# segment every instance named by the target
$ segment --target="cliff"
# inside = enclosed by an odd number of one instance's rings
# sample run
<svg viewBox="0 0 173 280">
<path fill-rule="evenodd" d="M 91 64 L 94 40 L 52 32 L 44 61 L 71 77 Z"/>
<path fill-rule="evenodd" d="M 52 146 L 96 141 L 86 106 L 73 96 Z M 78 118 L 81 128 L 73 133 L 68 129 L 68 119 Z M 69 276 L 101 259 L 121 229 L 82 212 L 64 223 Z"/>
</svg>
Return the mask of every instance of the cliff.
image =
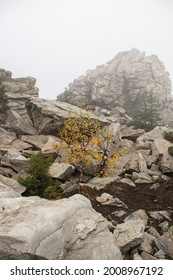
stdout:
<svg viewBox="0 0 173 280">
<path fill-rule="evenodd" d="M 152 93 L 157 99 L 161 110 L 161 117 L 166 125 L 170 124 L 169 118 L 170 120 L 173 115 L 173 107 L 171 91 L 172 91 L 171 82 L 169 74 L 165 69 L 164 64 L 160 61 L 156 55 L 146 56 L 144 52 L 142 53 L 138 50 L 134 48 L 127 52 L 119 52 L 114 58 L 103 65 L 98 66 L 93 70 L 88 70 L 85 75 L 79 77 L 69 84 L 69 88 L 63 93 L 57 97 L 57 100 L 67 102 L 71 104 L 74 104 L 80 107 L 91 105 L 98 106 L 110 110 L 112 115 L 116 115 L 123 108 L 128 116 L 133 116 L 136 110 L 140 108 L 141 104 L 141 98 L 142 94 Z"/>
</svg>

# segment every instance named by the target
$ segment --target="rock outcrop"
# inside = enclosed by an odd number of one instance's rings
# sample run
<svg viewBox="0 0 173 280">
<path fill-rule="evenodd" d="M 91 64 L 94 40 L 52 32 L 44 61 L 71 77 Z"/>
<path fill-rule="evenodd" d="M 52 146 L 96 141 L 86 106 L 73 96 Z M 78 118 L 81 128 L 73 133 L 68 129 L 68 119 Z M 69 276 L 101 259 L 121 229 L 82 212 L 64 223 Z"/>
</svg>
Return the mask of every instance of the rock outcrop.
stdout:
<svg viewBox="0 0 173 280">
<path fill-rule="evenodd" d="M 64 102 L 60 102 L 47 100 L 38 98 L 30 98 L 26 103 L 25 105 L 29 116 L 32 121 L 33 125 L 33 127 L 37 130 L 39 134 L 57 134 L 58 130 L 62 127 L 66 119 L 70 116 L 72 117 L 76 115 L 90 115 L 91 118 L 96 119 L 102 123 L 103 124 L 109 124 L 109 121 L 105 118 L 100 118 L 93 114 L 84 110 L 80 109 L 79 107 L 68 104 Z"/>
<path fill-rule="evenodd" d="M 18 183 L 15 179 L 9 178 L 0 174 L 0 198 L 9 198 L 20 197 L 22 192 L 24 192 L 26 188 Z"/>
<path fill-rule="evenodd" d="M 8 96 L 9 100 L 9 111 L 5 119 L 4 127 L 12 130 L 18 135 L 52 134 L 56 135 L 59 129 L 63 126 L 64 122 L 69 116 L 82 115 L 90 115 L 91 118 L 96 119 L 103 125 L 110 124 L 110 121 L 103 117 L 101 118 L 76 106 L 71 105 L 64 102 L 53 101 L 42 99 L 38 97 L 38 89 L 39 88 L 35 87 L 36 79 L 31 77 L 21 78 L 14 79 L 11 72 L 6 70 L 0 69 L 0 81 L 3 88 L 4 93 Z"/>
<path fill-rule="evenodd" d="M 120 115 L 120 116 L 126 112 L 130 116 L 134 114 L 135 110 L 139 109 L 141 105 L 141 94 L 146 93 L 152 93 L 156 97 L 161 108 L 161 116 L 165 123 L 172 122 L 167 116 L 173 116 L 173 103 L 171 93 L 171 81 L 168 72 L 166 72 L 163 64 L 156 55 L 146 56 L 137 49 L 133 49 L 128 52 L 120 52 L 111 60 L 104 65 L 98 66 L 93 70 L 88 70 L 85 75 L 79 77 L 69 84 L 69 88 L 63 93 L 57 97 L 57 100 L 64 101 L 82 107 L 90 105 L 98 106 L 110 110 L 112 115 Z M 106 114 L 109 112 L 103 112 Z"/>
<path fill-rule="evenodd" d="M 48 259 L 111 259 L 123 259 L 119 249 L 116 244 L 116 241 L 113 235 L 109 230 L 108 223 L 104 217 L 93 209 L 89 200 L 81 195 L 76 195 L 68 199 L 64 199 L 57 201 L 49 201 L 38 197 L 22 198 L 0 198 L 0 218 L 1 222 L 0 233 L 0 258 L 11 258 L 15 259 L 25 254 L 41 257 Z"/>
<path fill-rule="evenodd" d="M 0 69 L 0 80 L 3 87 L 4 93 L 8 96 L 9 100 L 9 105 L 12 110 L 16 112 L 26 121 L 30 124 L 32 124 L 32 123 L 28 115 L 25 107 L 25 103 L 28 98 L 33 97 L 38 97 L 39 89 L 35 86 L 36 82 L 36 79 L 32 77 L 18 78 L 12 78 L 12 73 L 3 69 Z"/>
<path fill-rule="evenodd" d="M 90 71 L 70 85 L 65 94 L 60 96 L 58 101 L 51 101 L 38 98 L 38 90 L 35 86 L 35 79 L 30 77 L 17 79 L 12 79 L 10 71 L 0 70 L 0 81 L 9 99 L 10 108 L 4 119 L 0 121 L 0 259 L 123 259 L 173 259 L 173 236 L 172 225 L 173 221 L 172 192 L 173 157 L 168 153 L 168 147 L 173 146 L 170 142 L 164 139 L 164 132 L 172 132 L 171 128 L 159 126 L 148 132 L 141 129 L 128 128 L 119 124 L 131 119 L 126 113 L 130 114 L 140 103 L 139 97 L 141 93 L 151 91 L 158 97 L 159 101 L 164 107 L 161 113 L 169 120 L 172 108 L 171 87 L 169 76 L 163 65 L 156 56 L 147 57 L 134 49 L 129 52 L 120 53 L 111 61 L 95 70 Z M 104 138 L 103 133 L 110 134 L 112 142 L 107 145 L 106 151 L 109 158 L 116 153 L 121 154 L 116 159 L 116 165 L 105 166 L 102 171 L 106 178 L 95 177 L 91 179 L 97 162 L 85 167 L 85 174 L 79 178 L 79 173 L 68 159 L 62 148 L 58 158 L 55 146 L 59 143 L 62 147 L 65 142 L 56 135 L 63 126 L 66 119 L 78 115 L 88 116 L 99 121 L 102 128 L 96 133 Z M 17 182 L 17 178 L 26 176 L 25 169 L 30 155 L 41 151 L 45 157 L 51 155 L 53 162 L 49 170 L 59 200 L 48 200 L 37 197 L 21 197 L 26 194 L 25 188 Z M 82 106 L 87 105 L 90 112 L 64 101 Z M 101 151 L 96 142 L 95 150 Z M 89 189 L 88 194 L 83 190 Z M 90 202 L 86 197 L 91 200 L 93 207 Z"/>
</svg>

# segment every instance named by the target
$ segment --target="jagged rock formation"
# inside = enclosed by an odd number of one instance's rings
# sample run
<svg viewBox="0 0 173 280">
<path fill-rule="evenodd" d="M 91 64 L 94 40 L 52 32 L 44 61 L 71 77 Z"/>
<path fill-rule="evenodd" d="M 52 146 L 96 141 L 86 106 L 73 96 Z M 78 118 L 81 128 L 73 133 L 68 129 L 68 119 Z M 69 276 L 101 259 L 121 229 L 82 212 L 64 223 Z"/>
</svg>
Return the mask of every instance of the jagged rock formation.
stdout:
<svg viewBox="0 0 173 280">
<path fill-rule="evenodd" d="M 100 118 L 76 106 L 71 105 L 64 102 L 52 101 L 44 99 L 39 98 L 38 95 L 39 89 L 35 87 L 36 79 L 31 77 L 21 78 L 14 79 L 11 72 L 6 70 L 0 69 L 0 81 L 3 87 L 4 92 L 8 96 L 9 100 L 9 105 L 10 109 L 7 116 L 5 116 L 5 127 L 10 129 L 18 135 L 22 135 L 51 134 L 57 134 L 58 130 L 63 126 L 64 122 L 69 116 L 90 114 L 91 118 L 97 119 L 103 124 L 107 124 L 110 122 L 104 118 Z"/>
<path fill-rule="evenodd" d="M 28 113 L 32 121 L 33 126 L 39 134 L 54 134 L 56 135 L 58 130 L 63 126 L 65 120 L 70 116 L 81 115 L 85 115 L 89 114 L 92 119 L 96 119 L 102 123 L 103 124 L 107 124 L 110 122 L 105 118 L 100 118 L 93 114 L 85 111 L 76 106 L 71 105 L 64 102 L 46 100 L 38 98 L 29 98 L 25 105 Z"/>
<path fill-rule="evenodd" d="M 173 116 L 172 96 L 171 95 L 171 81 L 168 72 L 166 72 L 163 64 L 156 55 L 146 56 L 137 49 L 133 49 L 128 52 L 120 52 L 111 60 L 104 65 L 97 66 L 96 69 L 87 71 L 85 76 L 81 76 L 69 84 L 69 89 L 57 97 L 57 100 L 64 101 L 81 107 L 89 105 L 94 105 L 111 110 L 111 114 L 115 115 L 124 113 L 122 109 L 125 109 L 128 115 L 132 116 L 136 109 L 140 108 L 141 100 L 141 94 L 146 93 L 153 93 L 157 98 L 162 110 L 162 117 L 167 124 L 168 116 Z"/>
<path fill-rule="evenodd" d="M 117 105 L 112 101 L 114 109 L 96 108 L 97 116 L 78 107 L 61 101 L 51 101 L 38 98 L 38 91 L 35 86 L 35 78 L 28 78 L 12 79 L 10 71 L 0 70 L 0 79 L 9 98 L 11 107 L 4 122 L 0 118 L 0 218 L 1 222 L 0 233 L 0 259 L 114 259 L 121 259 L 122 255 L 117 247 L 118 244 L 125 259 L 156 259 L 173 258 L 173 238 L 172 225 L 173 221 L 172 200 L 172 184 L 170 180 L 173 170 L 173 159 L 166 149 L 173 144 L 164 139 L 164 132 L 173 131 L 166 127 L 157 127 L 151 131 L 146 133 L 141 129 L 122 127 L 117 121 L 116 111 L 121 115 L 125 115 L 125 109 L 121 107 L 126 105 L 125 93 L 119 97 Z M 74 166 L 65 163 L 66 156 L 59 159 L 55 149 L 55 144 L 59 143 L 63 144 L 63 140 L 55 136 L 70 114 L 73 118 L 76 114 L 88 115 L 92 118 L 99 120 L 106 130 L 113 132 L 114 143 L 109 148 L 110 157 L 114 152 L 125 151 L 117 161 L 115 167 L 108 167 L 104 169 L 107 178 L 93 178 L 85 184 L 78 183 L 79 175 L 74 170 Z M 57 177 L 61 182 L 59 188 L 65 197 L 78 192 L 88 197 L 82 190 L 90 187 L 89 194 L 94 190 L 94 195 L 89 195 L 96 210 L 102 213 L 103 207 L 110 207 L 106 213 L 108 222 L 98 213 L 92 207 L 88 199 L 81 195 L 77 195 L 57 201 L 51 201 L 35 197 L 22 197 L 21 195 L 26 189 L 17 182 L 18 176 L 25 176 L 24 170 L 28 160 L 28 155 L 42 151 L 46 156 L 54 154 L 55 158 L 50 168 L 50 173 L 55 181 Z M 131 201 L 124 201 L 126 193 L 136 201 L 132 202 L 135 206 L 138 201 L 138 195 L 143 189 L 147 187 L 147 195 L 152 196 L 148 206 L 152 205 L 152 209 L 146 213 L 138 208 L 139 212 L 134 213 L 134 206 L 130 209 Z M 160 78 L 160 94 L 163 93 L 163 99 L 170 96 L 168 88 L 169 77 L 163 74 Z M 131 55 L 132 64 L 137 62 L 140 56 L 142 61 L 146 59 L 132 50 Z M 99 69 L 105 70 L 108 66 L 113 78 L 113 61 Z M 166 202 L 157 212 L 160 197 L 164 197 Z M 109 80 L 111 84 L 102 86 L 103 91 L 110 88 L 113 80 Z M 156 221 L 159 232 L 150 225 Z M 167 93 L 162 89 L 163 79 L 167 88 Z M 119 58 L 130 56 L 126 53 L 119 55 Z M 105 102 L 104 107 L 108 106 L 107 102 L 111 100 L 111 95 Z M 118 77 L 128 73 L 120 71 Z M 96 196 L 96 191 L 101 192 Z M 91 73 L 90 79 L 95 72 Z M 106 116 L 101 118 L 100 114 Z M 140 197 L 140 208 L 142 202 Z M 93 85 L 96 86 L 93 78 Z M 121 196 L 124 190 L 124 197 Z M 146 202 L 145 197 L 141 198 Z"/>
<path fill-rule="evenodd" d="M 31 125 L 31 121 L 26 111 L 25 104 L 26 100 L 29 98 L 34 97 L 38 97 L 39 88 L 35 87 L 36 81 L 36 79 L 32 77 L 18 78 L 12 78 L 12 72 L 4 70 L 5 69 L 0 69 L 0 80 L 1 82 L 6 95 L 9 97 L 9 105 L 11 109 L 12 110 L 16 112 Z"/>
</svg>

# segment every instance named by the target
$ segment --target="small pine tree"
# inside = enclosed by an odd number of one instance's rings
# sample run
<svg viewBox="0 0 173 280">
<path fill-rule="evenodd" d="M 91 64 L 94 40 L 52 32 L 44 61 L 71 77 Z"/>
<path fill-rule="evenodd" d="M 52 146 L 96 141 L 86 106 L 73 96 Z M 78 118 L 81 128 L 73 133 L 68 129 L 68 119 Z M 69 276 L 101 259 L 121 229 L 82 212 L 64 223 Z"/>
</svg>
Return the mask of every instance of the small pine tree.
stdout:
<svg viewBox="0 0 173 280">
<path fill-rule="evenodd" d="M 52 157 L 45 157 L 40 151 L 40 153 L 33 155 L 31 155 L 28 161 L 26 171 L 27 175 L 26 178 L 23 178 L 19 177 L 18 182 L 23 185 L 27 187 L 26 194 L 29 195 L 37 195 L 41 196 L 46 187 L 50 186 L 51 181 L 51 177 L 49 174 L 49 168 L 53 160 Z"/>
<path fill-rule="evenodd" d="M 8 104 L 9 100 L 7 95 L 5 95 L 5 93 L 4 88 L 2 84 L 2 82 L 0 82 L 0 113 L 6 114 L 7 110 L 8 112 L 9 106 Z"/>
<path fill-rule="evenodd" d="M 161 120 L 159 112 L 160 107 L 159 104 L 158 100 L 154 97 L 153 93 L 143 93 L 141 97 L 142 101 L 142 105 L 140 109 L 133 115 L 133 121 L 128 124 L 131 125 L 135 127 L 136 128 L 141 128 L 147 130 L 145 131 L 149 131 L 151 130 L 155 127 L 161 123 Z"/>
</svg>

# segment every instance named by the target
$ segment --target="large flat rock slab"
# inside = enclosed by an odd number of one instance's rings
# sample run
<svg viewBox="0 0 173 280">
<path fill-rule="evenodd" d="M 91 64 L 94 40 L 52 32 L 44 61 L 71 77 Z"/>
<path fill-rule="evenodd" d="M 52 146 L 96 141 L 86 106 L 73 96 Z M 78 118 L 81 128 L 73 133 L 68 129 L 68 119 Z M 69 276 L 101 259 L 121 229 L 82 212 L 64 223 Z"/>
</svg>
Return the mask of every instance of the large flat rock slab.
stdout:
<svg viewBox="0 0 173 280">
<path fill-rule="evenodd" d="M 29 254 L 33 256 L 39 256 L 48 259 L 122 259 L 122 256 L 114 238 L 112 233 L 108 230 L 108 223 L 104 217 L 93 209 L 89 200 L 81 195 L 75 195 L 69 198 L 56 201 L 49 201 L 45 199 L 41 199 L 37 197 L 0 199 L 0 220 L 1 224 L 0 231 L 0 256 L 21 256 L 24 254 Z"/>
</svg>

